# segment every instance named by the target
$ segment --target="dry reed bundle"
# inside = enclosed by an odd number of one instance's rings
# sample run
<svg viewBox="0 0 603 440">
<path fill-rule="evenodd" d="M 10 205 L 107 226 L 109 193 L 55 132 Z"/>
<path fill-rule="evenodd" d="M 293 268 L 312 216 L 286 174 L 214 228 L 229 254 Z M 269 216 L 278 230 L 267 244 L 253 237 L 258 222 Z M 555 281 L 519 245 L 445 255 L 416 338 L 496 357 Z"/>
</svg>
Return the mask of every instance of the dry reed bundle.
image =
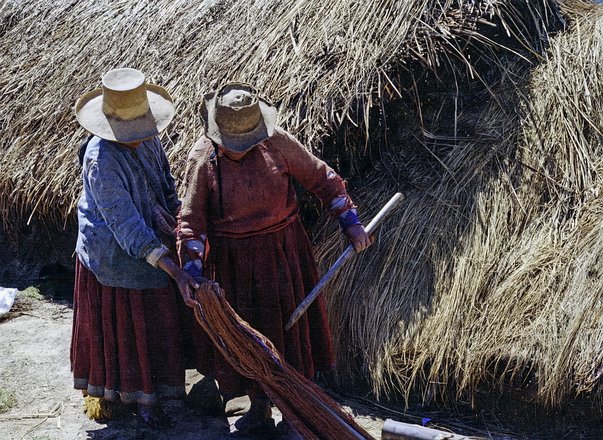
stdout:
<svg viewBox="0 0 603 440">
<path fill-rule="evenodd" d="M 131 405 L 125 404 L 118 400 L 116 401 L 109 401 L 102 398 L 88 396 L 84 396 L 83 408 L 84 412 L 88 417 L 89 419 L 97 421 L 107 421 L 126 416 L 132 413 L 134 408 Z"/>
<path fill-rule="evenodd" d="M 377 393 L 422 391 L 426 400 L 435 394 L 452 398 L 474 393 L 484 383 L 502 388 L 508 385 L 531 388 L 541 403 L 559 407 L 578 395 L 600 396 L 603 373 L 603 210 L 600 197 L 603 180 L 603 118 L 600 108 L 603 97 L 603 8 L 583 2 L 565 2 L 566 11 L 573 19 L 571 29 L 553 39 L 541 65 L 533 71 L 525 93 L 511 84 L 522 76 L 510 68 L 478 123 L 475 141 L 456 143 L 442 162 L 442 178 L 430 187 L 408 193 L 401 209 L 380 228 L 381 240 L 340 274 L 329 296 L 338 341 L 339 357 L 350 365 L 360 352 Z M 382 175 L 362 194 L 363 206 L 379 206 L 388 182 Z M 324 247 L 327 254 L 335 245 L 332 241 Z"/>
<path fill-rule="evenodd" d="M 195 316 L 199 324 L 211 339 L 217 349 L 240 374 L 258 383 L 266 394 L 304 439 L 313 440 L 344 440 L 373 439 L 370 435 L 361 427 L 331 398 L 319 387 L 299 373 L 286 362 L 270 341 L 251 327 L 236 314 L 225 299 L 223 290 L 216 283 L 205 283 L 194 293 L 199 304 L 195 309 Z"/>
<path fill-rule="evenodd" d="M 178 117 L 164 137 L 176 175 L 180 177 L 186 153 L 202 129 L 198 109 L 203 93 L 229 78 L 252 82 L 281 106 L 280 123 L 314 147 L 331 128 L 349 120 L 354 124 L 369 124 L 368 109 L 385 94 L 400 94 L 388 76 L 409 60 L 418 60 L 435 69 L 449 56 L 462 57 L 466 46 L 482 46 L 485 52 L 500 45 L 479 33 L 478 26 L 497 16 L 503 21 L 506 32 L 531 40 L 511 0 L 466 1 L 408 0 L 359 3 L 351 1 L 323 2 L 314 0 L 262 1 L 209 0 L 204 2 L 174 1 L 139 2 L 132 0 L 89 2 L 27 0 L 5 1 L 0 8 L 0 52 L 4 67 L 0 73 L 0 128 L 2 132 L 0 163 L 0 205 L 4 226 L 26 220 L 34 215 L 60 222 L 73 212 L 79 187 L 76 147 L 86 135 L 76 125 L 71 109 L 77 96 L 97 85 L 102 73 L 113 67 L 130 66 L 145 71 L 149 80 L 165 86 L 176 96 Z M 545 20 L 553 0 L 539 0 L 521 4 L 539 22 Z"/>
</svg>

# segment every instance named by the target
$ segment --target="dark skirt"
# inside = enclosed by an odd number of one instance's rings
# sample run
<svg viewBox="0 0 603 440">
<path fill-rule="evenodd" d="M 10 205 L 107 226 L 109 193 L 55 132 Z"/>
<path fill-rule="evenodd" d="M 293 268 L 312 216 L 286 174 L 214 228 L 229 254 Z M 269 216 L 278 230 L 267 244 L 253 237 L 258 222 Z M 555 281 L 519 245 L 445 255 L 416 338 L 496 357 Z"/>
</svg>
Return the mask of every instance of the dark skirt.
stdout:
<svg viewBox="0 0 603 440">
<path fill-rule="evenodd" d="M 284 328 L 291 314 L 318 281 L 318 273 L 310 241 L 299 220 L 278 231 L 244 238 L 211 237 L 206 276 L 214 279 L 224 288 L 227 300 L 238 314 L 254 328 L 266 336 L 285 357 L 287 361 L 307 378 L 313 378 L 316 372 L 332 369 L 335 365 L 331 335 L 324 300 L 320 295 L 296 324 L 287 332 Z M 229 395 L 242 395 L 250 384 L 237 373 L 216 350 L 212 360 L 217 381 L 222 392 Z"/>
<path fill-rule="evenodd" d="M 93 273 L 77 260 L 74 296 L 74 316 L 71 347 L 71 366 L 74 377 L 74 388 L 86 391 L 89 395 L 114 400 L 119 398 L 126 403 L 134 402 L 153 405 L 160 398 L 178 398 L 184 396 L 185 367 L 194 363 L 194 358 L 204 358 L 203 353 L 194 351 L 196 347 L 187 347 L 186 343 L 198 340 L 191 335 L 202 330 L 194 322 L 192 311 L 186 308 L 178 291 L 171 282 L 167 288 L 142 290 L 108 287 L 99 283 Z"/>
</svg>

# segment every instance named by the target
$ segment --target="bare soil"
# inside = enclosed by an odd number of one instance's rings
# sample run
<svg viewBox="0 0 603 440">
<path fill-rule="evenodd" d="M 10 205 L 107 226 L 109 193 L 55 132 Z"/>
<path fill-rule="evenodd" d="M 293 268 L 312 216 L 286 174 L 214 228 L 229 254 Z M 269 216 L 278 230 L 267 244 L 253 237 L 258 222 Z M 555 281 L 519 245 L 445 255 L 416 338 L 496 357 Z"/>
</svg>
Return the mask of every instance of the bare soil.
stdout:
<svg viewBox="0 0 603 440">
<path fill-rule="evenodd" d="M 0 439 L 35 439 L 39 440 L 70 439 L 93 439 L 97 440 L 122 439 L 156 439 L 209 440 L 232 439 L 229 433 L 235 420 L 247 411 L 249 403 L 248 398 L 240 398 L 230 401 L 227 406 L 227 417 L 202 417 L 181 401 L 168 401 L 165 405 L 166 412 L 176 421 L 173 428 L 155 430 L 148 427 L 132 414 L 106 423 L 90 420 L 83 410 L 83 398 L 81 392 L 73 389 L 69 361 L 69 349 L 72 321 L 72 310 L 67 302 L 59 303 L 46 300 L 29 300 L 29 307 L 19 307 L 0 321 L 0 390 L 14 393 L 17 402 L 10 410 L 0 415 Z M 356 416 L 356 420 L 375 437 L 379 438 L 383 419 L 370 415 L 365 410 Z M 203 377 L 191 369 L 187 374 L 187 391 Z M 277 423 L 282 419 L 278 409 L 274 408 L 274 418 Z M 346 406 L 353 414 L 355 409 Z"/>
<path fill-rule="evenodd" d="M 69 299 L 50 299 L 34 294 L 15 303 L 11 312 L 0 321 L 0 440 L 26 439 L 47 440 L 77 439 L 112 440 L 153 440 L 168 439 L 197 440 L 221 440 L 232 439 L 230 432 L 235 421 L 247 411 L 249 404 L 248 398 L 239 398 L 227 403 L 227 417 L 204 417 L 181 401 L 166 402 L 165 409 L 175 422 L 174 428 L 155 430 L 149 428 L 133 414 L 106 422 L 91 421 L 83 411 L 83 398 L 80 392 L 73 389 L 69 361 L 69 349 L 73 313 Z M 388 418 L 403 422 L 424 425 L 477 438 L 493 440 L 603 440 L 603 415 L 592 410 L 593 406 L 589 399 L 573 403 L 563 410 L 546 412 L 531 404 L 524 391 L 518 391 L 516 395 L 494 396 L 487 393 L 472 402 L 473 406 L 459 401 L 454 408 L 432 407 L 417 403 L 405 409 L 404 404 L 399 402 L 376 402 L 367 390 L 356 387 L 351 389 L 328 390 L 351 415 L 376 439 L 380 439 L 383 422 Z M 187 374 L 187 392 L 203 378 L 191 369 Z M 254 439 L 293 440 L 284 436 L 278 437 L 266 435 Z M 274 408 L 275 424 L 282 420 L 278 408 Z M 12 397 L 5 402 L 1 401 L 7 395 Z"/>
</svg>

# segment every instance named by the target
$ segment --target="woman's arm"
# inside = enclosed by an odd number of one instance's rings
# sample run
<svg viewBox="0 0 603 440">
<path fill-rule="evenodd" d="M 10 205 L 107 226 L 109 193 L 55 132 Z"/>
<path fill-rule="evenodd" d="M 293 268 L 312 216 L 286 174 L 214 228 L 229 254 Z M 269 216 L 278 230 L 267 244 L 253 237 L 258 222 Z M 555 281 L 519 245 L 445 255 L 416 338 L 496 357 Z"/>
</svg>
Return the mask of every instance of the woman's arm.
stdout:
<svg viewBox="0 0 603 440">
<path fill-rule="evenodd" d="M 117 162 L 105 157 L 101 165 L 96 161 L 91 162 L 87 170 L 87 178 L 90 192 L 106 224 L 113 234 L 120 247 L 134 258 L 146 259 L 153 251 L 161 246 L 161 241 L 147 224 L 139 212 L 125 184 L 125 179 Z"/>
<path fill-rule="evenodd" d="M 207 230 L 208 200 L 209 187 L 207 180 L 207 145 L 202 137 L 191 150 L 188 157 L 184 183 L 184 194 L 180 214 L 178 218 L 177 246 L 181 267 L 190 259 L 203 259 L 204 255 Z"/>
<path fill-rule="evenodd" d="M 291 135 L 281 130 L 275 135 L 276 146 L 283 155 L 287 163 L 290 174 L 306 189 L 316 195 L 327 208 L 331 216 L 338 219 L 341 229 L 351 242 L 356 252 L 360 252 L 370 246 L 373 240 L 367 234 L 357 216 L 356 207 L 347 192 L 344 180 L 329 166 L 306 149 Z"/>
<path fill-rule="evenodd" d="M 150 264 L 163 270 L 176 281 L 185 302 L 189 306 L 194 306 L 194 301 L 191 297 L 191 287 L 197 288 L 198 284 L 185 272 L 178 267 L 168 256 L 169 251 L 146 223 L 136 207 L 130 193 L 126 188 L 123 177 L 120 173 L 120 168 L 116 162 L 105 159 L 101 170 L 96 162 L 91 163 L 87 171 L 89 188 L 103 218 L 120 246 L 131 256 L 135 258 L 144 258 Z"/>
</svg>

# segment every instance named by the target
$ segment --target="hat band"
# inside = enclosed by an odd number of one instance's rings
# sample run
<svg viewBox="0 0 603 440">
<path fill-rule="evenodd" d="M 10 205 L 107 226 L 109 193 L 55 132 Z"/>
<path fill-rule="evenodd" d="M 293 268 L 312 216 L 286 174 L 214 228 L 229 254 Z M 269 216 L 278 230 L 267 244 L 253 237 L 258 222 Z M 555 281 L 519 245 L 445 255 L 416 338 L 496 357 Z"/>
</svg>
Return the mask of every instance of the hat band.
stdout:
<svg viewBox="0 0 603 440">
<path fill-rule="evenodd" d="M 150 109 L 145 85 L 144 84 L 134 89 L 126 91 L 114 91 L 103 86 L 103 100 L 102 111 L 106 116 L 110 116 L 123 121 L 128 121 L 140 118 L 147 114 Z"/>
</svg>

